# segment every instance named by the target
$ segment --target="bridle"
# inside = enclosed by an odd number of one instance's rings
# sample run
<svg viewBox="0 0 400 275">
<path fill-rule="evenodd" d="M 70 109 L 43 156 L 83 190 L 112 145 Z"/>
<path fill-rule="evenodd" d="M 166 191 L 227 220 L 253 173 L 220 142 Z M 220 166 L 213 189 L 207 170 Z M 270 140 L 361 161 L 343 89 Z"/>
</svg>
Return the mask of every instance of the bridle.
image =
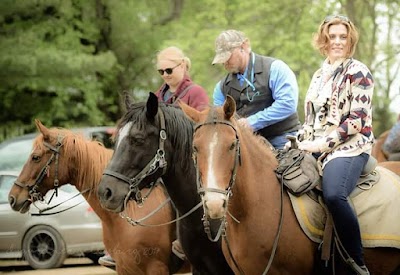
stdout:
<svg viewBox="0 0 400 275">
<path fill-rule="evenodd" d="M 213 119 L 215 120 L 200 124 L 195 127 L 195 132 L 201 127 L 205 125 L 210 125 L 223 124 L 231 127 L 235 131 L 236 139 L 235 145 L 236 149 L 235 160 L 228 187 L 224 190 L 213 188 L 203 188 L 201 185 L 201 180 L 199 170 L 197 163 L 197 157 L 196 153 L 193 153 L 193 157 L 196 169 L 197 185 L 199 194 L 203 197 L 206 192 L 211 192 L 220 193 L 226 196 L 226 200 L 224 206 L 224 216 L 223 216 L 220 228 L 216 237 L 212 239 L 209 226 L 210 224 L 207 218 L 207 208 L 203 205 L 204 210 L 203 223 L 204 227 L 209 239 L 212 241 L 217 241 L 221 235 L 226 243 L 229 254 L 234 264 L 239 271 L 240 274 L 244 275 L 243 271 L 240 267 L 235 259 L 231 250 L 229 241 L 226 235 L 226 214 L 229 214 L 235 222 L 240 223 L 228 210 L 228 204 L 229 198 L 233 195 L 232 190 L 235 183 L 238 164 L 241 165 L 240 142 L 237 131 L 234 125 L 228 121 Z M 280 211 L 281 213 L 278 228 L 273 245 L 271 254 L 266 267 L 263 273 L 263 275 L 267 274 L 271 267 L 277 248 L 283 222 L 283 184 L 281 184 L 280 193 L 281 198 L 280 203 Z"/>
<path fill-rule="evenodd" d="M 221 235 L 224 237 L 226 236 L 226 214 L 229 214 L 228 209 L 228 203 L 231 196 L 233 195 L 232 190 L 234 186 L 236 181 L 237 169 L 240 164 L 241 166 L 240 142 L 238 134 L 236 129 L 234 125 L 228 121 L 213 119 L 214 120 L 197 125 L 194 130 L 194 135 L 202 126 L 211 125 L 215 125 L 219 124 L 226 125 L 230 127 L 234 130 L 235 134 L 235 158 L 228 186 L 225 190 L 214 188 L 204 188 L 202 185 L 197 159 L 197 154 L 195 150 L 193 150 L 193 158 L 196 170 L 196 181 L 198 192 L 203 202 L 204 215 L 203 216 L 203 223 L 205 231 L 207 235 L 210 240 L 215 242 L 219 239 Z M 215 238 L 211 237 L 210 223 L 208 219 L 208 210 L 203 199 L 206 192 L 210 192 L 223 194 L 226 199 L 224 205 L 224 214 L 221 223 L 221 225 Z M 236 222 L 240 222 L 237 219 L 230 214 L 230 215 Z"/>
<path fill-rule="evenodd" d="M 142 206 L 144 202 L 150 194 L 157 183 L 162 181 L 157 180 L 151 183 L 151 188 L 145 196 L 142 196 L 140 187 L 139 186 L 142 181 L 147 177 L 154 174 L 160 169 L 163 169 L 158 179 L 159 179 L 167 172 L 167 162 L 165 159 L 165 155 L 164 144 L 167 138 L 165 119 L 163 111 L 159 107 L 158 113 L 160 122 L 159 145 L 155 155 L 137 175 L 131 178 L 127 177 L 120 173 L 107 169 L 102 174 L 113 177 L 129 184 L 129 191 L 125 197 L 124 202 L 124 209 L 127 209 L 127 204 L 133 192 L 135 195 L 135 200 L 139 206 Z M 160 224 L 145 224 L 143 222 L 155 214 L 168 203 L 172 200 L 169 196 L 165 201 L 149 214 L 138 220 L 131 219 L 126 213 L 121 212 L 120 216 L 130 224 L 134 226 L 138 225 L 146 227 L 155 227 L 168 225 L 179 221 L 190 215 L 200 207 L 201 207 L 201 202 L 183 215 L 176 218 L 176 219 Z"/>
<path fill-rule="evenodd" d="M 200 196 L 204 196 L 205 192 L 209 192 L 220 193 L 228 197 L 232 196 L 232 189 L 235 184 L 237 172 L 238 165 L 241 165 L 240 142 L 238 134 L 236 129 L 233 124 L 228 121 L 219 120 L 213 119 L 215 120 L 196 125 L 194 131 L 194 135 L 198 129 L 203 126 L 221 124 L 229 126 L 234 130 L 235 134 L 235 159 L 231 175 L 228 186 L 225 190 L 214 188 L 203 188 L 200 176 L 199 168 L 197 164 L 197 154 L 194 150 L 193 159 L 195 164 L 196 170 L 196 180 L 197 184 L 198 192 Z"/>
<path fill-rule="evenodd" d="M 160 168 L 162 171 L 160 177 L 166 173 L 167 167 L 167 162 L 165 159 L 165 155 L 164 144 L 167 137 L 165 123 L 165 119 L 163 111 L 159 107 L 158 114 L 160 122 L 159 143 L 159 147 L 154 156 L 140 172 L 135 176 L 131 178 L 127 177 L 121 173 L 117 172 L 107 169 L 103 172 L 103 175 L 111 176 L 124 182 L 129 185 L 129 191 L 125 198 L 125 205 L 129 199 L 133 192 L 135 196 L 135 201 L 140 205 L 142 205 L 149 194 L 142 196 L 139 186 L 145 178 L 156 173 Z"/>
<path fill-rule="evenodd" d="M 202 185 L 199 169 L 197 162 L 197 154 L 195 150 L 193 150 L 193 158 L 196 169 L 196 180 L 198 192 L 202 199 L 203 205 L 204 214 L 202 219 L 205 232 L 207 235 L 209 240 L 213 242 L 217 242 L 221 236 L 222 236 L 225 241 L 231 258 L 237 269 L 239 270 L 240 274 L 244 274 L 243 270 L 240 267 L 233 256 L 228 239 L 226 235 L 226 227 L 227 223 L 226 218 L 226 214 L 230 215 L 232 219 L 238 223 L 241 223 L 233 215 L 229 213 L 228 208 L 228 203 L 231 196 L 233 195 L 232 190 L 234 186 L 236 181 L 237 169 L 240 164 L 241 166 L 240 140 L 237 131 L 235 127 L 231 122 L 222 120 L 218 120 L 214 118 L 213 120 L 197 125 L 194 130 L 194 135 L 197 130 L 203 126 L 210 125 L 215 125 L 219 124 L 226 125 L 230 127 L 234 130 L 235 134 L 235 158 L 231 175 L 228 186 L 225 190 L 214 188 L 204 188 Z M 206 192 L 210 192 L 223 194 L 226 199 L 224 203 L 224 213 L 221 219 L 221 224 L 215 237 L 213 238 L 211 234 L 210 223 L 208 217 L 207 208 L 203 199 Z"/>
<path fill-rule="evenodd" d="M 15 180 L 14 184 L 22 188 L 27 188 L 32 201 L 33 202 L 37 200 L 43 200 L 43 196 L 38 190 L 38 189 L 44 178 L 44 177 L 49 175 L 50 168 L 50 164 L 55 160 L 55 173 L 53 185 L 55 191 L 50 199 L 50 202 L 54 195 L 58 195 L 59 180 L 58 179 L 59 158 L 60 150 L 63 144 L 62 143 L 64 136 L 58 135 L 55 147 L 47 142 L 42 143 L 53 152 L 51 156 L 46 163 L 37 176 L 33 185 L 26 184 Z"/>
</svg>

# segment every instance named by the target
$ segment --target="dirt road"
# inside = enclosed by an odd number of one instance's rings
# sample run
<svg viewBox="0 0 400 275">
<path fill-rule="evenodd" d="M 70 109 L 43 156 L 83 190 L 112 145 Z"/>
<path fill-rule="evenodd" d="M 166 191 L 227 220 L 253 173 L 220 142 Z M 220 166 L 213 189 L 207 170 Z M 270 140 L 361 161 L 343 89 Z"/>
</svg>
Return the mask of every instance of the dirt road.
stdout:
<svg viewBox="0 0 400 275">
<path fill-rule="evenodd" d="M 87 258 L 68 258 L 64 264 L 61 268 L 44 270 L 35 270 L 30 267 L 27 262 L 14 260 L 15 261 L 5 260 L 0 260 L 0 275 L 118 275 L 115 271 L 105 267 L 93 264 L 93 262 Z M 182 275 L 191 275 L 191 273 L 187 273 L 185 274 L 179 274 Z"/>
<path fill-rule="evenodd" d="M 108 268 L 93 264 L 89 259 L 85 258 L 68 258 L 62 267 L 57 269 L 41 270 L 33 270 L 26 262 L 22 261 L 8 261 L 0 260 L 0 274 L 3 275 L 116 275 L 116 272 Z"/>
</svg>

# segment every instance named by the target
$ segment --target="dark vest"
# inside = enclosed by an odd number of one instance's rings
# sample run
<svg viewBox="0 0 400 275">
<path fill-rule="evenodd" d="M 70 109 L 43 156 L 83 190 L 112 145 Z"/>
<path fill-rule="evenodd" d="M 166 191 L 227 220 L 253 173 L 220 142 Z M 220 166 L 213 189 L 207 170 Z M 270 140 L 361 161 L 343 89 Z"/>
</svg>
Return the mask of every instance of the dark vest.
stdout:
<svg viewBox="0 0 400 275">
<path fill-rule="evenodd" d="M 224 96 L 230 95 L 235 99 L 237 107 L 236 107 L 238 115 L 242 117 L 247 117 L 259 111 L 271 106 L 274 101 L 272 97 L 272 93 L 269 87 L 270 72 L 271 64 L 276 59 L 255 54 L 254 71 L 254 75 L 253 84 L 256 90 L 254 93 L 253 89 L 246 82 L 241 86 L 236 74 L 228 74 L 223 82 L 221 80 L 221 90 Z M 300 127 L 299 119 L 297 113 L 294 113 L 284 120 L 259 130 L 258 133 L 267 138 L 284 134 L 284 133 L 298 130 Z M 252 60 L 250 55 L 249 65 L 247 71 L 252 72 Z M 247 79 L 251 81 L 250 75 Z M 258 90 L 259 94 L 255 95 Z"/>
</svg>

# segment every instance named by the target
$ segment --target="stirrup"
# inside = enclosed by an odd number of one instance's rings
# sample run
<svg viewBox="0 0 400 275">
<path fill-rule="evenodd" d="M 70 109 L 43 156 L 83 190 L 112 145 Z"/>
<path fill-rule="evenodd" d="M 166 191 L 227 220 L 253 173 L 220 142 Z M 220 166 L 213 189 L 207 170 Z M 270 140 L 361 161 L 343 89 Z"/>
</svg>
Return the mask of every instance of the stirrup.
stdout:
<svg viewBox="0 0 400 275">
<path fill-rule="evenodd" d="M 178 257 L 182 260 L 186 260 L 186 256 L 183 250 L 179 241 L 180 240 L 175 240 L 172 244 L 172 252 Z"/>
<path fill-rule="evenodd" d="M 360 266 L 352 259 L 348 259 L 347 261 L 351 268 L 359 275 L 370 275 L 370 273 L 368 269 L 365 265 L 361 266 Z"/>
</svg>

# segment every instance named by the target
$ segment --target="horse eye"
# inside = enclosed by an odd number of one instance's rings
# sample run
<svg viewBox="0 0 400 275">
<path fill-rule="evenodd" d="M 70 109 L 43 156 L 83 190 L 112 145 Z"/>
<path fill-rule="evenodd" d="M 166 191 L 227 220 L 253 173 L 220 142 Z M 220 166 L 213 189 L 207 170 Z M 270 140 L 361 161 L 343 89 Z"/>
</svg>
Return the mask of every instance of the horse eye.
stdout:
<svg viewBox="0 0 400 275">
<path fill-rule="evenodd" d="M 131 139 L 131 143 L 137 145 L 143 145 L 145 143 L 145 139 L 142 137 L 132 137 Z"/>
<path fill-rule="evenodd" d="M 31 158 L 33 162 L 39 162 L 40 160 L 40 156 L 36 155 L 32 155 L 32 158 Z"/>
<path fill-rule="evenodd" d="M 235 144 L 237 143 L 233 142 L 231 145 L 229 150 L 231 150 L 235 149 Z"/>
</svg>

